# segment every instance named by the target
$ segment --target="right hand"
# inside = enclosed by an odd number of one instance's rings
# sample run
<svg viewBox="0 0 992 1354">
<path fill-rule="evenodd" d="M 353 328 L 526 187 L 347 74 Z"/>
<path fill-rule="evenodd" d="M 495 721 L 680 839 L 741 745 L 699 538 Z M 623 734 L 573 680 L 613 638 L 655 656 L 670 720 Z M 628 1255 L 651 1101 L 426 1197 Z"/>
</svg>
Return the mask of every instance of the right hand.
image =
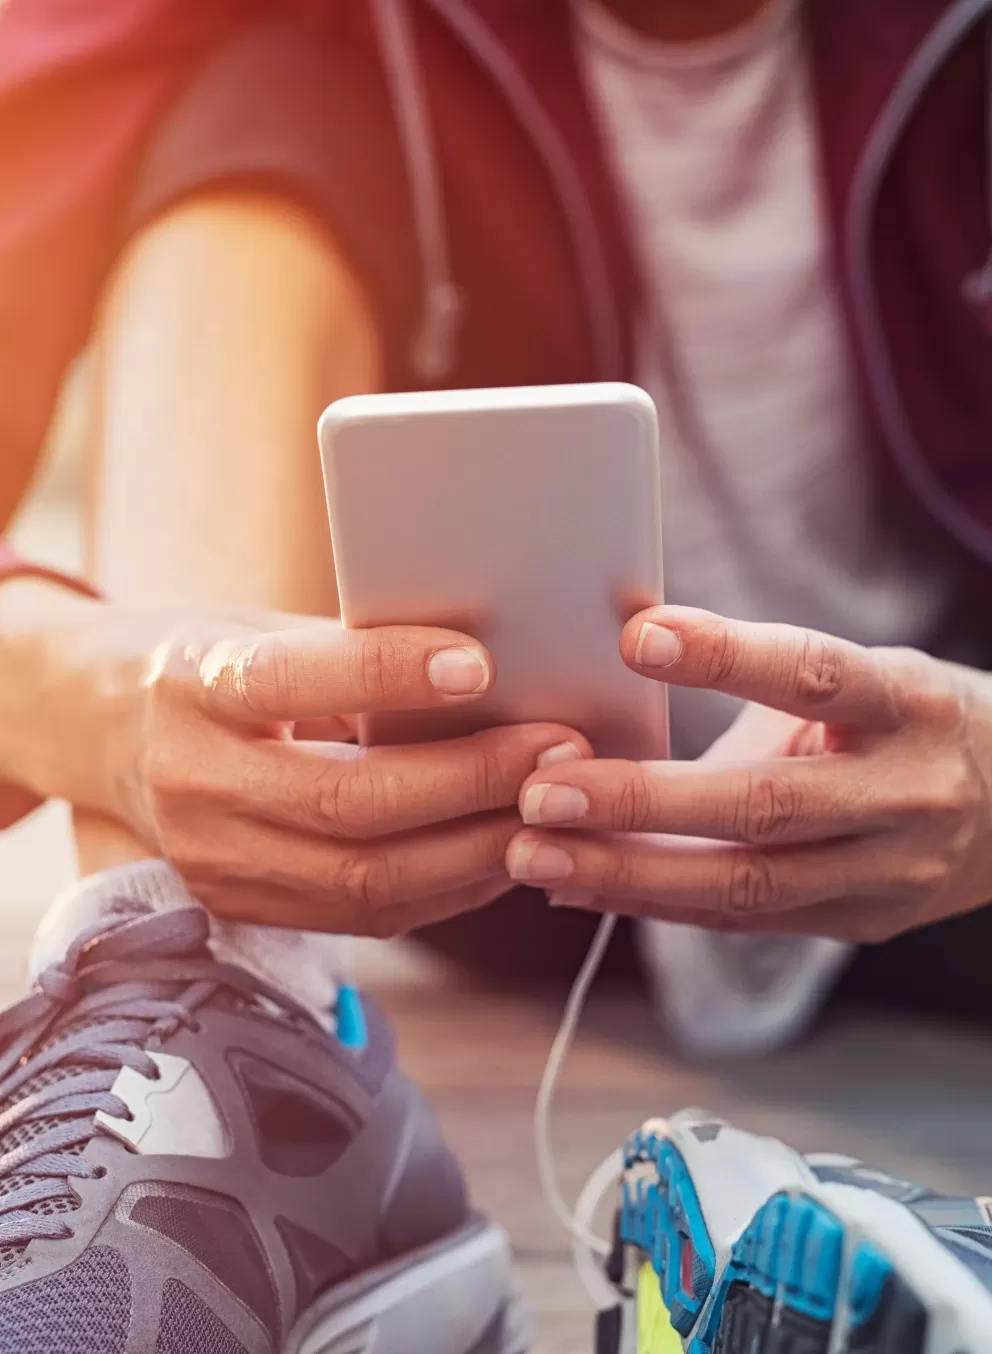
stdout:
<svg viewBox="0 0 992 1354">
<path fill-rule="evenodd" d="M 426 708 L 465 703 L 485 693 L 495 676 L 493 660 L 475 640 L 448 630 L 405 627 L 346 632 L 336 622 L 241 613 L 237 621 L 201 620 L 146 648 L 135 681 L 117 677 L 112 729 L 102 736 L 104 802 L 90 804 L 128 826 L 151 852 L 171 860 L 206 907 L 225 918 L 317 930 L 380 936 L 396 934 L 486 903 L 510 888 L 502 858 L 521 822 L 515 806 L 521 786 L 552 747 L 556 758 L 592 755 L 587 741 L 570 729 L 549 723 L 503 728 L 423 746 L 359 748 L 348 743 L 349 717 L 361 712 Z M 316 721 L 324 741 L 293 741 L 294 726 Z"/>
</svg>

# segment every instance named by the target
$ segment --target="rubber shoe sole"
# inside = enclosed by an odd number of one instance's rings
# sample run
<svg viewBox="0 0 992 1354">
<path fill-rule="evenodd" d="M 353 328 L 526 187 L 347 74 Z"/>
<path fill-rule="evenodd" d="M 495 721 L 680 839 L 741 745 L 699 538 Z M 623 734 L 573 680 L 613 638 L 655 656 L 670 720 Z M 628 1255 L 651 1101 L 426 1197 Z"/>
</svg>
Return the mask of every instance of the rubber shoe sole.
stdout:
<svg viewBox="0 0 992 1354">
<path fill-rule="evenodd" d="M 913 1214 L 895 1201 L 854 1186 L 819 1184 L 796 1154 L 774 1155 L 774 1144 L 722 1125 L 689 1118 L 674 1128 L 647 1125 L 628 1145 L 613 1269 L 623 1296 L 619 1310 L 599 1323 L 598 1354 L 669 1354 L 680 1347 L 690 1354 L 992 1354 L 992 1296 Z M 755 1180 L 765 1193 L 746 1224 L 735 1227 L 725 1208 L 731 1193 L 730 1209 L 756 1201 Z M 720 1159 L 706 1162 L 707 1144 L 693 1135 L 727 1135 Z M 709 1206 L 714 1199 L 726 1212 L 716 1227 Z M 717 1165 L 718 1191 L 706 1177 L 707 1164 Z M 727 1161 L 737 1157 L 736 1180 L 726 1178 Z M 767 1192 L 770 1174 L 781 1171 L 780 1187 Z"/>
<path fill-rule="evenodd" d="M 481 1220 L 438 1245 L 419 1251 L 334 1288 L 317 1300 L 299 1320 L 283 1348 L 283 1354 L 527 1354 L 532 1340 L 530 1319 L 513 1275 L 508 1240 L 500 1228 Z"/>
</svg>

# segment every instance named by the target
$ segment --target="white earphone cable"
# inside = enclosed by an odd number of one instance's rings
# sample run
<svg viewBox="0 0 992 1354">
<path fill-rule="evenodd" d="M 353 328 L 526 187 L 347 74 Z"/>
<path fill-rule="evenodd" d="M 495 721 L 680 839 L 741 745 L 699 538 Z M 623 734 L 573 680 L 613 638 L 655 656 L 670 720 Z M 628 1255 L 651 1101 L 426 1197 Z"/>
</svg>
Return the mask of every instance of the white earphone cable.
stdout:
<svg viewBox="0 0 992 1354">
<path fill-rule="evenodd" d="M 559 1027 L 551 1048 L 537 1095 L 534 1114 L 534 1134 L 539 1177 L 543 1194 L 552 1211 L 572 1237 L 579 1276 L 596 1305 L 603 1306 L 606 1283 L 599 1272 L 601 1261 L 610 1254 L 611 1245 L 591 1229 L 596 1208 L 606 1190 L 618 1178 L 623 1158 L 615 1151 L 593 1172 L 574 1211 L 565 1200 L 559 1181 L 552 1140 L 551 1119 L 553 1103 L 565 1061 L 571 1048 L 589 991 L 600 967 L 618 919 L 607 913 L 600 922 L 589 950 L 570 991 Z"/>
</svg>

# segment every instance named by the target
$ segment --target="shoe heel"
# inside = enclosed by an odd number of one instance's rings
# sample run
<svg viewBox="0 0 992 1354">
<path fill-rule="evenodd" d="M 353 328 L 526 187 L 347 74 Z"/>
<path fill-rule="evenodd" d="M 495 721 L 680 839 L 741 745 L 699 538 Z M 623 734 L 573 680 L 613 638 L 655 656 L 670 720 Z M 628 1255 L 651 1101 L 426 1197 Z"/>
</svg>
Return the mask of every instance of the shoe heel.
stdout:
<svg viewBox="0 0 992 1354">
<path fill-rule="evenodd" d="M 527 1354 L 532 1342 L 531 1319 L 512 1273 L 508 1242 L 502 1230 L 488 1223 L 478 1223 L 439 1245 L 340 1286 L 319 1298 L 301 1318 L 283 1349 L 283 1354 Z"/>
<path fill-rule="evenodd" d="M 688 1337 L 699 1317 L 715 1281 L 716 1258 L 713 1245 L 704 1222 L 702 1210 L 685 1160 L 670 1139 L 650 1127 L 637 1133 L 627 1149 L 619 1227 L 622 1241 L 641 1250 L 657 1276 L 661 1297 L 673 1328 L 683 1337 Z"/>
</svg>

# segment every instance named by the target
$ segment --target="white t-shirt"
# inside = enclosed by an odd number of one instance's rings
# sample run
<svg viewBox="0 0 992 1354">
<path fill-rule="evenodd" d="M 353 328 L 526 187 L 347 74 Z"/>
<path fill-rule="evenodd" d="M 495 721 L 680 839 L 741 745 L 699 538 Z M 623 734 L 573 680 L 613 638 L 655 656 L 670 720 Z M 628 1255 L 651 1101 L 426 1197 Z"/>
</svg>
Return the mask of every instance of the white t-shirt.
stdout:
<svg viewBox="0 0 992 1354">
<path fill-rule="evenodd" d="M 888 524 L 875 493 L 873 448 L 864 422 L 834 280 L 801 24 L 791 0 L 774 0 L 746 27 L 712 40 L 675 46 L 644 38 L 592 3 L 577 11 L 587 75 L 627 201 L 647 287 L 638 379 L 655 400 L 661 424 L 667 600 L 739 617 L 797 622 L 869 644 L 920 643 L 932 629 L 946 600 L 950 577 Z M 726 726 L 734 706 L 712 694 L 673 691 L 673 734 L 679 755 L 697 755 Z"/>
</svg>

